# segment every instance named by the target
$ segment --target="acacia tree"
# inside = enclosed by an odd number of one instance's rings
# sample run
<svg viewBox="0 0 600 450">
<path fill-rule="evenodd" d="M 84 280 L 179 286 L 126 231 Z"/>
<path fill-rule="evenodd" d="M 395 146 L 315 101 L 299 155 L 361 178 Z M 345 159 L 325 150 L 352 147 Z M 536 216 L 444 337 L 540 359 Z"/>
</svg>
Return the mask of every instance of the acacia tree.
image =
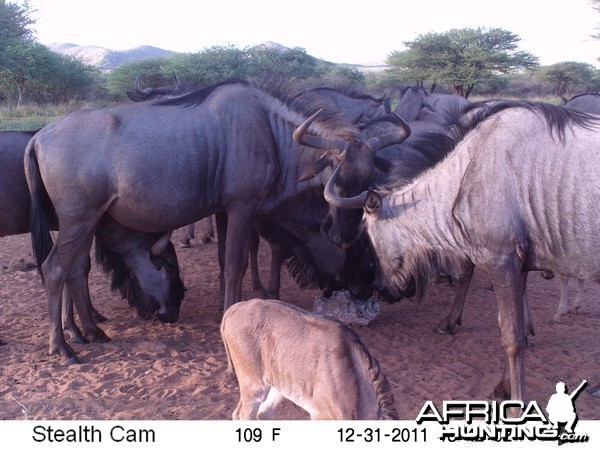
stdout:
<svg viewBox="0 0 600 450">
<path fill-rule="evenodd" d="M 554 64 L 543 68 L 540 72 L 540 78 L 551 85 L 555 95 L 562 98 L 565 103 L 577 87 L 585 87 L 590 90 L 597 89 L 598 72 L 591 64 L 567 61 Z"/>
<path fill-rule="evenodd" d="M 456 94 L 468 97 L 476 84 L 491 80 L 499 74 L 505 74 L 520 69 L 532 68 L 538 64 L 538 59 L 534 55 L 517 49 L 520 38 L 511 32 L 500 28 L 453 29 L 443 33 L 429 33 L 421 35 L 413 41 L 403 42 L 407 49 L 403 51 L 393 51 L 386 60 L 390 67 L 388 74 L 399 81 L 409 81 L 421 84 L 426 80 L 431 81 L 433 85 L 442 84 L 451 87 Z"/>
</svg>

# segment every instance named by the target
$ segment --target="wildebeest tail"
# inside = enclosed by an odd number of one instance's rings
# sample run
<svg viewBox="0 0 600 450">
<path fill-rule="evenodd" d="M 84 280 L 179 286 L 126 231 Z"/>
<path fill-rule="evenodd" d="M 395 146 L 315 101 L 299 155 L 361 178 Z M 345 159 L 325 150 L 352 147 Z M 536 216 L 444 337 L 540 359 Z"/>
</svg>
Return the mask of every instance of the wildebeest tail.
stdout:
<svg viewBox="0 0 600 450">
<path fill-rule="evenodd" d="M 38 269 L 41 275 L 41 266 L 49 254 L 53 247 L 53 240 L 50 232 L 52 228 L 56 229 L 58 221 L 55 210 L 52 204 L 40 174 L 39 166 L 34 148 L 35 142 L 35 136 L 29 143 L 26 151 L 26 155 L 28 159 L 28 170 L 31 198 L 30 227 L 32 246 Z"/>
</svg>

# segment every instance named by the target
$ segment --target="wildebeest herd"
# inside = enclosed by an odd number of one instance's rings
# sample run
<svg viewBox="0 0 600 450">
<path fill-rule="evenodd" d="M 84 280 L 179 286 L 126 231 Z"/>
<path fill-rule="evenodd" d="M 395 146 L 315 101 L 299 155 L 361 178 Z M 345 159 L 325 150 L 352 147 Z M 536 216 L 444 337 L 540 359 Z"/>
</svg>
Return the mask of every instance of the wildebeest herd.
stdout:
<svg viewBox="0 0 600 450">
<path fill-rule="evenodd" d="M 475 266 L 489 275 L 496 293 L 502 342 L 506 354 L 502 379 L 493 393 L 498 399 L 526 400 L 523 353 L 528 334 L 534 330 L 525 293 L 527 272 L 545 270 L 581 280 L 600 281 L 598 232 L 600 228 L 600 165 L 595 147 L 600 139 L 600 117 L 564 107 L 532 102 L 498 101 L 470 104 L 460 97 L 427 94 L 420 88 L 406 88 L 392 113 L 389 100 L 339 89 L 300 87 L 291 82 L 267 83 L 231 80 L 187 93 L 159 91 L 168 97 L 105 109 L 80 111 L 60 119 L 36 133 L 2 133 L 2 146 L 13 150 L 9 185 L 16 193 L 3 187 L 0 235 L 29 232 L 48 298 L 50 354 L 58 354 L 65 365 L 80 362 L 79 356 L 65 340 L 64 329 L 80 341 L 105 342 L 89 293 L 90 250 L 95 239 L 97 261 L 112 277 L 112 284 L 145 319 L 155 315 L 163 322 L 177 322 L 184 293 L 171 231 L 213 215 L 217 226 L 221 300 L 224 311 L 241 301 L 241 283 L 249 261 L 254 261 L 260 235 L 272 251 L 271 277 L 265 296 L 277 298 L 281 265 L 286 261 L 299 284 L 319 286 L 327 294 L 344 288 L 360 299 L 375 295 L 392 302 L 408 297 L 424 298 L 431 283 L 444 276 L 458 284 L 455 305 L 437 329 L 452 333 L 460 323 L 465 297 Z M 277 392 L 287 398 L 285 387 L 274 385 L 261 393 L 267 404 Z M 73 302 L 81 320 L 83 332 L 73 322 Z M 236 417 L 256 417 L 258 404 L 246 414 Z"/>
</svg>

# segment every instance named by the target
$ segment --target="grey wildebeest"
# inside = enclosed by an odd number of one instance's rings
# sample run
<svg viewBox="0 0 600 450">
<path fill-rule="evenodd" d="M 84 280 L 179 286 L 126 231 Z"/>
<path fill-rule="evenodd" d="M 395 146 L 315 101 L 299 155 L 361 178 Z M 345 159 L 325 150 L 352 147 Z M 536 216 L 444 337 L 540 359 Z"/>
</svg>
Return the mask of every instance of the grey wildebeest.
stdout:
<svg viewBox="0 0 600 450">
<path fill-rule="evenodd" d="M 348 327 L 337 321 L 308 312 L 293 305 L 274 300 L 253 299 L 232 306 L 224 314 L 221 325 L 221 333 L 228 359 L 229 369 L 237 376 L 240 392 L 240 400 L 232 415 L 234 420 L 265 419 L 274 419 L 276 406 L 286 398 L 306 410 L 313 420 L 323 420 L 398 419 L 390 386 L 377 361 L 369 352 L 356 334 Z"/>
<path fill-rule="evenodd" d="M 345 207 L 364 207 L 364 225 L 377 255 L 380 283 L 393 291 L 402 291 L 410 277 L 437 276 L 441 271 L 451 274 L 473 264 L 487 272 L 493 283 L 499 309 L 498 320 L 506 356 L 502 380 L 494 390 L 496 398 L 525 399 L 524 354 L 525 337 L 523 296 L 528 270 L 549 270 L 576 278 L 600 282 L 600 243 L 597 238 L 600 232 L 600 210 L 596 201 L 600 196 L 600 160 L 597 149 L 600 144 L 600 119 L 568 108 L 533 102 L 498 102 L 477 111 L 463 128 L 454 150 L 441 162 L 418 177 L 406 187 L 397 190 L 363 193 L 353 198 L 342 199 Z"/>
<path fill-rule="evenodd" d="M 30 141 L 25 156 L 27 177 L 32 197 L 33 235 L 36 243 L 34 251 L 40 262 L 50 309 L 50 350 L 67 359 L 74 358 L 75 352 L 65 341 L 60 326 L 60 294 L 70 267 L 89 253 L 95 230 L 105 213 L 122 226 L 132 230 L 170 234 L 173 230 L 215 213 L 219 238 L 218 244 L 219 262 L 222 272 L 220 293 L 224 310 L 240 300 L 243 274 L 247 263 L 248 238 L 254 218 L 258 215 L 268 215 L 284 201 L 307 190 L 324 184 L 327 172 L 301 182 L 296 181 L 307 172 L 315 174 L 314 168 L 323 152 L 295 144 L 292 135 L 309 111 L 268 93 L 266 89 L 242 80 L 230 80 L 180 96 L 151 104 L 135 103 L 102 110 L 78 111 L 56 121 L 44 128 Z M 331 137 L 336 145 L 329 148 L 332 158 L 339 154 L 340 142 L 350 145 L 361 133 L 355 126 L 340 119 L 336 110 L 312 126 L 312 134 Z M 40 237 L 47 233 L 48 214 L 45 199 L 50 200 L 60 225 L 55 244 L 50 246 Z M 177 319 L 178 306 L 161 297 L 158 315 L 161 320 L 172 321 Z M 370 139 L 370 145 L 385 146 L 402 138 L 401 132 Z"/>
<path fill-rule="evenodd" d="M 172 295 L 180 300 L 183 295 L 183 288 L 178 271 L 176 254 L 168 246 L 162 254 L 152 255 L 150 250 L 160 236 L 130 231 L 105 218 L 99 227 L 96 237 L 97 254 L 104 270 L 113 273 L 112 289 L 120 291 L 137 310 L 142 317 L 148 318 L 151 314 L 151 298 L 156 290 L 169 286 Z M 0 236 L 29 233 L 30 197 L 23 163 L 26 145 L 37 131 L 24 132 L 0 132 Z M 109 338 L 95 323 L 107 320 L 92 307 L 87 286 L 87 278 L 90 268 L 90 261 L 87 257 L 81 264 L 74 266 L 68 276 L 72 286 L 78 285 L 77 291 L 65 290 L 62 316 L 64 329 L 70 331 L 72 341 L 82 343 L 91 341 L 98 342 L 106 342 Z M 73 313 L 73 299 L 74 295 L 84 332 L 80 331 L 74 320 Z M 52 224 L 51 229 L 57 229 L 56 224 Z"/>
</svg>

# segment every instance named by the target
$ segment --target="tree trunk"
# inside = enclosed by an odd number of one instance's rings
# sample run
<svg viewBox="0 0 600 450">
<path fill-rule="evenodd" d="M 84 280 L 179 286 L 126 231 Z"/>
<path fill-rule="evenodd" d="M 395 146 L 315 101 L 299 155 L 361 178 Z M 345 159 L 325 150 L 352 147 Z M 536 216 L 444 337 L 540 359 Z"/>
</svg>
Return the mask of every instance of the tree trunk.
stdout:
<svg viewBox="0 0 600 450">
<path fill-rule="evenodd" d="M 463 85 L 454 85 L 453 88 L 456 94 L 464 97 L 464 90 Z"/>
</svg>

